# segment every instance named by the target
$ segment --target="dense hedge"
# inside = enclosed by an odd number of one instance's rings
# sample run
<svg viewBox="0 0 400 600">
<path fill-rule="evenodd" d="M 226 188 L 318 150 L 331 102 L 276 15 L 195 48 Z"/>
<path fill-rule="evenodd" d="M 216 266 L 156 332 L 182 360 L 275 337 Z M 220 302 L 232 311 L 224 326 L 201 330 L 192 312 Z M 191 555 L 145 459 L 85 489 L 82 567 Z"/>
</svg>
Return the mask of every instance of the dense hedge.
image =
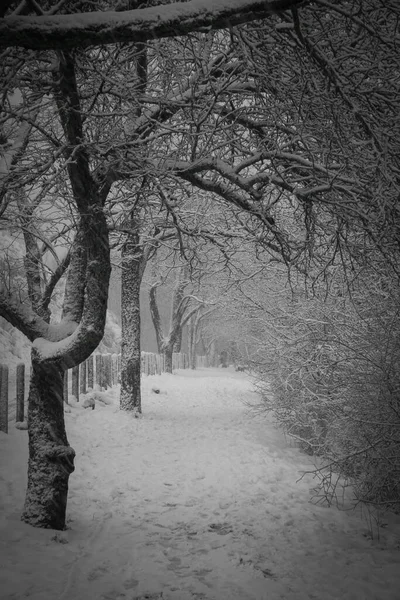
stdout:
<svg viewBox="0 0 400 600">
<path fill-rule="evenodd" d="M 274 329 L 280 333 L 265 344 L 258 367 L 258 384 L 262 393 L 263 407 L 273 412 L 278 423 L 307 453 L 320 456 L 323 460 L 323 467 L 318 470 L 322 495 L 330 501 L 336 497 L 336 474 L 346 479 L 352 484 L 357 499 L 367 503 L 383 504 L 400 511 L 400 354 L 399 289 L 392 283 L 385 286 L 381 279 L 378 285 L 372 283 L 346 296 L 346 301 L 342 295 L 297 299 L 275 314 Z"/>
</svg>

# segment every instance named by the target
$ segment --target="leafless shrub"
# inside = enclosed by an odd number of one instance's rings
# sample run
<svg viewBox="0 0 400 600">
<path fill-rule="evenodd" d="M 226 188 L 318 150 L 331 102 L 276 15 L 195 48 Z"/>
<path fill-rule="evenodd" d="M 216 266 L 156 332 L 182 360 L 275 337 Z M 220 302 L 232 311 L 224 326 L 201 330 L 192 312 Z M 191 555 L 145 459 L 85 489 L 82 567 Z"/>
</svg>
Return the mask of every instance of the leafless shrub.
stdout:
<svg viewBox="0 0 400 600">
<path fill-rule="evenodd" d="M 319 480 L 317 498 L 323 497 L 330 502 L 337 499 L 337 475 L 351 482 L 357 501 L 389 506 L 393 509 L 400 508 L 400 368 L 399 288 L 396 284 L 382 278 L 378 283 L 369 279 L 364 286 L 346 297 L 306 298 L 292 302 L 276 320 L 275 326 L 287 333 L 264 349 L 264 364 L 258 371 L 259 383 L 264 408 L 273 412 L 279 425 L 294 439 L 305 452 L 322 457 L 324 463 L 315 472 Z M 266 389 L 267 381 L 270 386 L 270 394 Z"/>
</svg>

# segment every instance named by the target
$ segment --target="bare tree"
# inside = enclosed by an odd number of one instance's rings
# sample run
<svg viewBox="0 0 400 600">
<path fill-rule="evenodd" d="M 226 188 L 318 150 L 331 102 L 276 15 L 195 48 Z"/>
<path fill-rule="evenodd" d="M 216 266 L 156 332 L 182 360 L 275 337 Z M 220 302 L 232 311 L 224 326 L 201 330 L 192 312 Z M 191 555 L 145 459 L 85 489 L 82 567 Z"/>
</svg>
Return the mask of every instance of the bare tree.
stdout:
<svg viewBox="0 0 400 600">
<path fill-rule="evenodd" d="M 70 260 L 62 319 L 59 324 L 48 323 L 47 306 L 50 289 L 41 294 L 40 283 L 39 260 L 31 230 L 32 214 L 31 207 L 23 199 L 23 189 L 18 193 L 20 222 L 24 229 L 27 250 L 26 269 L 28 292 L 26 300 L 20 299 L 11 288 L 2 290 L 0 301 L 0 314 L 27 336 L 32 343 L 32 374 L 29 395 L 29 455 L 28 484 L 23 519 L 31 525 L 64 529 L 69 475 L 74 469 L 74 450 L 69 446 L 65 431 L 63 408 L 63 378 L 65 370 L 85 360 L 97 346 L 103 335 L 107 303 L 107 290 L 110 271 L 108 229 L 103 209 L 104 199 L 90 169 L 87 152 L 80 142 L 84 137 L 73 59 L 66 53 L 59 53 L 53 67 L 53 81 L 47 84 L 52 88 L 60 125 L 65 141 L 61 147 L 70 186 L 70 200 L 74 205 L 78 221 L 73 251 Z M 39 161 L 36 165 L 30 165 L 39 185 L 42 168 Z M 41 159 L 36 146 L 32 155 Z M 41 130 L 39 121 L 34 131 Z"/>
<path fill-rule="evenodd" d="M 196 369 L 196 364 L 197 352 L 198 344 L 202 341 L 201 328 L 202 321 L 213 312 L 215 308 L 207 308 L 203 305 L 200 305 L 197 310 L 190 318 L 188 322 L 188 338 L 189 360 L 189 365 L 191 369 Z"/>
<path fill-rule="evenodd" d="M 180 336 L 184 326 L 198 309 L 198 301 L 189 293 L 185 293 L 185 289 L 189 287 L 188 270 L 188 266 L 180 266 L 176 272 L 176 283 L 173 290 L 169 330 L 167 335 L 164 334 L 162 322 L 157 301 L 157 287 L 158 289 L 163 281 L 159 280 L 152 284 L 149 291 L 150 309 L 152 319 L 156 335 L 157 344 L 159 353 L 164 355 L 165 367 L 166 372 L 172 373 L 172 358 L 175 345 Z M 196 303 L 193 307 L 193 299 Z"/>
<path fill-rule="evenodd" d="M 141 366 L 140 321 L 140 291 L 144 273 L 149 260 L 155 255 L 160 244 L 174 236 L 164 220 L 158 220 L 156 226 L 152 217 L 143 216 L 143 212 L 147 212 L 145 208 L 142 212 L 136 207 L 129 221 L 125 218 L 122 230 L 125 239 L 122 244 L 120 265 L 121 271 L 121 308 L 122 330 L 121 355 L 121 377 L 120 408 L 138 414 L 142 412 L 140 388 Z M 151 203 L 147 197 L 146 203 Z"/>
</svg>

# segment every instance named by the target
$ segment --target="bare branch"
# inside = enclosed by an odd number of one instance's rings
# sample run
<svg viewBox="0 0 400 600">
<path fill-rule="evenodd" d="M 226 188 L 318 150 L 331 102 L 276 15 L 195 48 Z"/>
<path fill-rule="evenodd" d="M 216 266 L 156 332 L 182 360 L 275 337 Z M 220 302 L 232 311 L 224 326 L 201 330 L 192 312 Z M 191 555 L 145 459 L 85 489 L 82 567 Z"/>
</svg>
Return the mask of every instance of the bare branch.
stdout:
<svg viewBox="0 0 400 600">
<path fill-rule="evenodd" d="M 96 12 L 66 15 L 56 15 L 36 17 L 27 16 L 7 17 L 0 20 L 0 47 L 19 46 L 34 49 L 67 49 L 125 42 L 142 42 L 150 39 L 172 37 L 186 34 L 192 31 L 205 31 L 225 28 L 235 25 L 269 17 L 273 14 L 304 4 L 304 0 L 232 0 L 228 3 L 224 0 L 192 0 L 184 3 L 177 2 L 172 4 L 121 12 Z"/>
</svg>

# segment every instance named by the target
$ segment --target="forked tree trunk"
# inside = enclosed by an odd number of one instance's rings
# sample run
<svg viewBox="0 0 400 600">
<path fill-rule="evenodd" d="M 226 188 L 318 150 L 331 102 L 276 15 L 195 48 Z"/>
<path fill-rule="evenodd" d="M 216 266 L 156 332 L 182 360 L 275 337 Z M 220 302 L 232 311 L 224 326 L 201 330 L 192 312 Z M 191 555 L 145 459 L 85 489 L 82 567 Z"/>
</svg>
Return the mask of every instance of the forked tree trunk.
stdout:
<svg viewBox="0 0 400 600">
<path fill-rule="evenodd" d="M 58 530 L 64 530 L 66 526 L 66 513 L 69 475 L 74 471 L 74 462 L 75 452 L 68 442 L 65 428 L 63 400 L 63 385 L 64 371 L 57 362 L 38 362 L 32 352 L 32 372 L 30 385 L 28 415 L 29 429 L 29 455 L 28 482 L 22 520 L 35 527 L 50 528 Z"/>
<path fill-rule="evenodd" d="M 103 207 L 112 182 L 98 182 L 91 172 L 85 141 L 79 94 L 75 71 L 74 57 L 66 51 L 57 53 L 57 68 L 53 68 L 53 92 L 65 138 L 64 155 L 76 209 L 79 214 L 79 225 L 71 254 L 66 286 L 63 316 L 59 324 L 48 324 L 48 306 L 54 287 L 68 263 L 64 262 L 62 269 L 57 269 L 47 283 L 41 277 L 42 256 L 35 246 L 36 229 L 29 230 L 33 213 L 21 195 L 19 206 L 23 219 L 27 257 L 25 262 L 29 302 L 21 303 L 17 295 L 0 294 L 0 313 L 32 342 L 32 373 L 30 386 L 28 415 L 29 449 L 28 483 L 22 519 L 31 526 L 64 530 L 65 525 L 69 476 L 73 472 L 75 452 L 68 443 L 64 424 L 63 385 L 65 369 L 74 367 L 88 358 L 98 345 L 104 333 L 107 305 L 107 295 L 111 268 L 108 227 Z"/>
<path fill-rule="evenodd" d="M 172 366 L 173 352 L 177 342 L 182 336 L 182 331 L 183 327 L 194 313 L 199 309 L 197 307 L 186 313 L 187 303 L 183 304 L 184 297 L 182 293 L 187 282 L 178 278 L 178 285 L 175 286 L 173 298 L 170 331 L 168 337 L 163 337 L 162 325 L 157 303 L 157 288 L 158 284 L 153 284 L 150 288 L 149 292 L 150 310 L 156 336 L 158 351 L 160 354 L 164 354 L 164 368 L 166 373 L 172 373 Z M 182 270 L 183 274 L 186 271 Z"/>
</svg>

